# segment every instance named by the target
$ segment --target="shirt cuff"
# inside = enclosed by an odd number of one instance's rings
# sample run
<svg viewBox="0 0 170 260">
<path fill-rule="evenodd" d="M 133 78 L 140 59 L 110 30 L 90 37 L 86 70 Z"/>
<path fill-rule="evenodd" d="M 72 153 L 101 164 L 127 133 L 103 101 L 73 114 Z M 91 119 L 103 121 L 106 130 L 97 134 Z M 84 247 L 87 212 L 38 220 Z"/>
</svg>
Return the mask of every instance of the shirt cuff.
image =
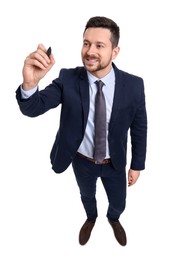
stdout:
<svg viewBox="0 0 170 260">
<path fill-rule="evenodd" d="M 37 91 L 38 87 L 37 85 L 35 88 L 29 90 L 25 90 L 22 88 L 22 84 L 20 87 L 21 93 L 21 97 L 24 99 L 28 99 L 30 97 Z"/>
</svg>

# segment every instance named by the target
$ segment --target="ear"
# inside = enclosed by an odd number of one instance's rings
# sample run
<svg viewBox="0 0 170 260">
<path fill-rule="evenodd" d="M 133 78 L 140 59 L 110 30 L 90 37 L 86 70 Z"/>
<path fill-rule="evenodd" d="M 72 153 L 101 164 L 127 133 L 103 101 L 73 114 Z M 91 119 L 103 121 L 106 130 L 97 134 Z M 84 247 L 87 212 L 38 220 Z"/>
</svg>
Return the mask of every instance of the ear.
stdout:
<svg viewBox="0 0 170 260">
<path fill-rule="evenodd" d="M 120 47 L 116 46 L 118 47 L 115 47 L 112 51 L 112 58 L 113 60 L 117 57 L 118 53 L 119 55 Z"/>
</svg>

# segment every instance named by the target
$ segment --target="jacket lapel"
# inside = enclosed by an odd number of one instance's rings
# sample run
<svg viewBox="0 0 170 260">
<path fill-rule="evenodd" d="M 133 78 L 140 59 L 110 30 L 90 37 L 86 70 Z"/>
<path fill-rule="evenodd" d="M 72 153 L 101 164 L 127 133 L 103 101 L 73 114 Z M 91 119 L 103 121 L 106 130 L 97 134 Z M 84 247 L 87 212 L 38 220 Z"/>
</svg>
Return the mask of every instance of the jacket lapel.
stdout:
<svg viewBox="0 0 170 260">
<path fill-rule="evenodd" d="M 84 68 L 83 68 L 80 75 L 80 94 L 82 103 L 83 111 L 83 129 L 85 132 L 86 123 L 87 125 L 87 120 L 89 112 L 89 84 L 88 80 L 87 73 Z"/>
<path fill-rule="evenodd" d="M 113 63 L 113 67 L 115 72 L 115 92 L 114 94 L 113 105 L 111 114 L 110 125 L 109 124 L 110 131 L 113 126 L 114 126 L 114 121 L 115 123 L 118 114 L 121 102 L 122 97 L 123 85 L 123 79 L 121 73 L 121 72 Z"/>
</svg>

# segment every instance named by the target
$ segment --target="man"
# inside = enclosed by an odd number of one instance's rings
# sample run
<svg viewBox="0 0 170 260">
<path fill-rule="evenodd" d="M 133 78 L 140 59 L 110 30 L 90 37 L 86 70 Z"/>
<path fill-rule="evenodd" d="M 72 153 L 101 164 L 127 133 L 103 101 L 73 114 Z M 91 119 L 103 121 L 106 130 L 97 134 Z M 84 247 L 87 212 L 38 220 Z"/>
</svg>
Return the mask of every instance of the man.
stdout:
<svg viewBox="0 0 170 260">
<path fill-rule="evenodd" d="M 41 44 L 39 44 L 37 50 L 29 55 L 24 62 L 23 71 L 23 84 L 17 89 L 16 94 L 17 99 L 20 109 L 24 115 L 31 117 L 36 117 L 61 104 L 61 116 L 59 129 L 50 156 L 53 170 L 57 173 L 63 173 L 72 162 L 73 169 L 80 191 L 82 203 L 86 212 L 87 218 L 80 231 L 79 236 L 79 243 L 84 246 L 89 239 L 97 217 L 96 195 L 96 181 L 100 177 L 105 189 L 108 199 L 109 204 L 108 206 L 107 217 L 116 238 L 120 245 L 125 246 L 127 242 L 126 232 L 120 222 L 119 219 L 125 208 L 126 196 L 126 173 L 125 169 L 126 165 L 127 141 L 128 131 L 130 131 L 131 141 L 131 148 L 132 154 L 130 168 L 128 172 L 128 185 L 132 186 L 137 180 L 141 172 L 145 167 L 147 131 L 147 118 L 145 104 L 144 84 L 142 78 L 132 75 L 117 68 L 113 62 L 119 52 L 119 28 L 115 22 L 108 18 L 99 16 L 90 18 L 86 25 L 83 35 L 83 44 L 81 53 L 84 66 L 71 69 L 61 69 L 58 77 L 48 86 L 43 90 L 39 91 L 38 86 L 39 82 L 53 66 L 55 62 L 52 54 L 48 57 L 46 48 Z"/>
</svg>

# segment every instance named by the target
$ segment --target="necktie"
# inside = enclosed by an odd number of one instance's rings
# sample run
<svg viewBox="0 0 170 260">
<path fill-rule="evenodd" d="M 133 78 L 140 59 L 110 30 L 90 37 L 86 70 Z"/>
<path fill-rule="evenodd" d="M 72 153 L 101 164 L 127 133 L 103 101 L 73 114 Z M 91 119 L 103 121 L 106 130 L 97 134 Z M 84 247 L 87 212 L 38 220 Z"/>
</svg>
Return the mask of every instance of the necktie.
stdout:
<svg viewBox="0 0 170 260">
<path fill-rule="evenodd" d="M 95 105 L 95 118 L 94 122 L 95 128 L 94 147 L 94 158 L 97 164 L 98 163 L 99 163 L 105 158 L 106 154 L 106 107 L 105 98 L 103 93 L 102 88 L 104 84 L 101 80 L 95 82 L 97 86 L 98 90 L 96 94 Z"/>
</svg>

